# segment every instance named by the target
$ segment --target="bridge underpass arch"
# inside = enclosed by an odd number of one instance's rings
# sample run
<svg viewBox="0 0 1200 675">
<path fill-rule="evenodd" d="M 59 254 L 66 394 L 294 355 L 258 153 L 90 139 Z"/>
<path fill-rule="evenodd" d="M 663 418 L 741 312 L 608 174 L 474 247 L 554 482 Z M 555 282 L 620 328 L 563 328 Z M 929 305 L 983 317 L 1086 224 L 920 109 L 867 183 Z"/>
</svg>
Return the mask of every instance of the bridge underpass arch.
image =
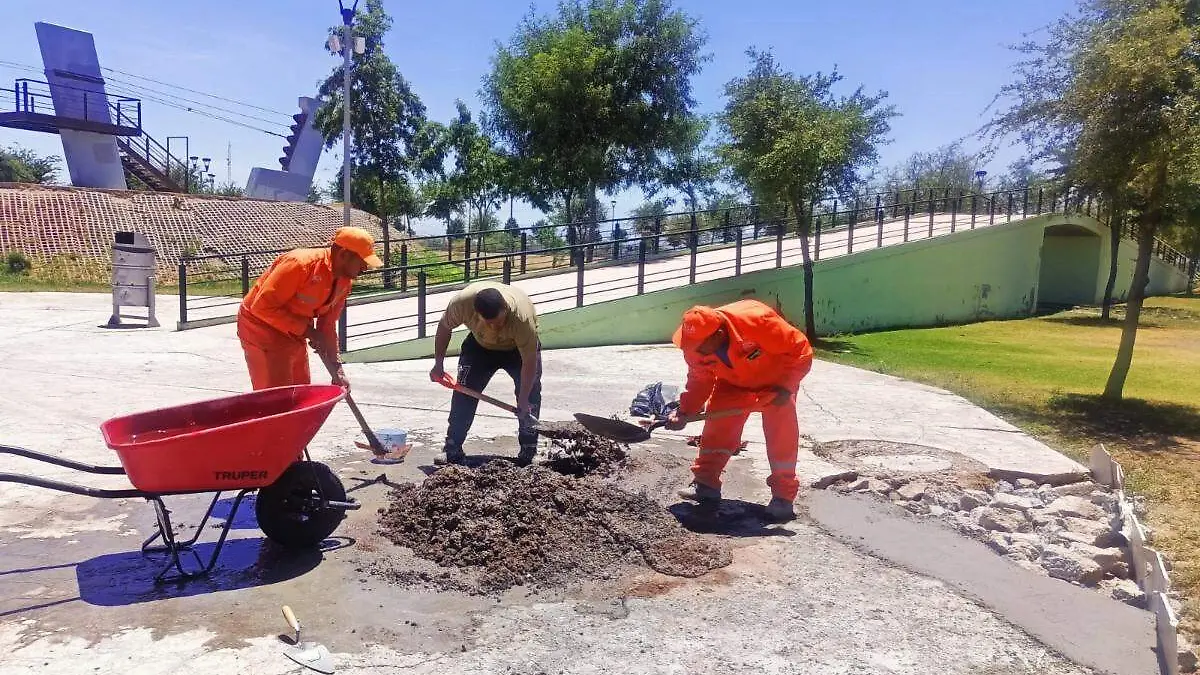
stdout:
<svg viewBox="0 0 1200 675">
<path fill-rule="evenodd" d="M 1045 228 L 1040 253 L 1037 307 L 1039 313 L 1058 310 L 1074 306 L 1095 304 L 1098 298 L 1104 238 L 1100 232 L 1084 225 L 1072 224 L 1059 224 Z"/>
</svg>

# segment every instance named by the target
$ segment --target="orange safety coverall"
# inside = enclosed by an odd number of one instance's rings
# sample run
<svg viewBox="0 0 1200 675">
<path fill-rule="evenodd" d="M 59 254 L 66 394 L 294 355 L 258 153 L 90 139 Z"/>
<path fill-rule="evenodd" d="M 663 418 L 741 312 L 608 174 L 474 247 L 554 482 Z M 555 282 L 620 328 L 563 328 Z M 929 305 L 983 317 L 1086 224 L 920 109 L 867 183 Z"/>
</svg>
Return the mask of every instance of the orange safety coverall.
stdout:
<svg viewBox="0 0 1200 675">
<path fill-rule="evenodd" d="M 260 277 L 244 298 L 238 312 L 237 333 L 241 343 L 254 390 L 311 383 L 305 335 L 315 317 L 317 329 L 327 345 L 337 345 L 336 323 L 344 307 L 352 282 L 349 278 L 334 278 L 330 249 L 298 249 L 280 255 Z"/>
<path fill-rule="evenodd" d="M 796 471 L 799 435 L 795 398 L 801 381 L 811 370 L 813 351 L 805 335 L 764 303 L 750 298 L 716 308 L 729 334 L 728 366 L 715 354 L 704 356 L 693 350 L 684 350 L 684 357 L 689 369 L 685 389 L 680 398 L 680 415 L 692 415 L 704 410 L 715 411 L 731 408 L 752 407 L 762 398 L 762 415 L 770 472 L 767 482 L 774 497 L 793 502 L 799 489 Z M 747 414 L 705 421 L 695 462 L 691 468 L 697 483 L 720 489 L 720 477 L 728 461 L 739 448 Z M 772 387 L 783 386 L 792 394 L 787 403 L 779 406 L 768 404 L 775 394 Z"/>
</svg>

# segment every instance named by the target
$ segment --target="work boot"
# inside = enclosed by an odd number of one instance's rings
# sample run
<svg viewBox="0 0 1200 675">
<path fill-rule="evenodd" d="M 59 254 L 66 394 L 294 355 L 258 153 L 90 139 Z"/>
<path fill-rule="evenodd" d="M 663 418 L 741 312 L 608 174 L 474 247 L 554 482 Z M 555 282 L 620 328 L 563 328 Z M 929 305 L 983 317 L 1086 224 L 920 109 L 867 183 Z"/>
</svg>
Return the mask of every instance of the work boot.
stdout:
<svg viewBox="0 0 1200 675">
<path fill-rule="evenodd" d="M 535 458 L 537 450 L 536 446 L 527 446 L 521 448 L 516 460 L 516 464 L 522 468 L 531 464 Z"/>
<path fill-rule="evenodd" d="M 787 522 L 795 519 L 795 515 L 793 503 L 778 497 L 771 499 L 765 509 L 767 515 L 770 520 L 774 522 Z"/>
<path fill-rule="evenodd" d="M 461 449 L 445 448 L 442 452 L 435 456 L 434 460 L 434 464 L 438 466 L 453 464 L 461 465 L 465 464 L 466 459 L 466 455 Z"/>
<path fill-rule="evenodd" d="M 701 503 L 715 503 L 721 501 L 721 492 L 719 488 L 715 488 L 694 481 L 689 487 L 680 490 L 676 493 L 680 498 Z"/>
</svg>

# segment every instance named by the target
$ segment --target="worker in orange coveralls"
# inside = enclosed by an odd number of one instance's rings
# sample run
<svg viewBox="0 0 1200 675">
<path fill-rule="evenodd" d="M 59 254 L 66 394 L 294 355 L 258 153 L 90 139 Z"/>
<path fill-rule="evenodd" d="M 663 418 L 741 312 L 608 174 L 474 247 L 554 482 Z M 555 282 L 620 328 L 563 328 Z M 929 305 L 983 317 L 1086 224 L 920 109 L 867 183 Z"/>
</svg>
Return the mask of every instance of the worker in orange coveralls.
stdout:
<svg viewBox="0 0 1200 675">
<path fill-rule="evenodd" d="M 749 298 L 718 307 L 694 306 L 685 313 L 672 341 L 681 349 L 688 367 L 687 382 L 678 407 L 665 426 L 676 431 L 685 427 L 687 417 L 705 410 L 713 412 L 731 408 L 758 409 L 762 414 L 770 471 L 767 481 L 773 496 L 765 511 L 771 520 L 784 522 L 795 518 L 793 504 L 799 488 L 796 472 L 799 435 L 795 398 L 802 380 L 811 370 L 813 351 L 805 335 L 767 305 Z M 693 485 L 679 492 L 680 497 L 714 508 L 721 500 L 721 475 L 728 461 L 739 449 L 748 413 L 705 421 L 699 444 L 699 453 L 692 467 Z"/>
<path fill-rule="evenodd" d="M 282 254 L 264 272 L 243 300 L 238 312 L 237 333 L 242 345 L 254 390 L 310 383 L 309 361 L 305 341 L 309 343 L 326 364 L 338 364 L 333 384 L 350 386 L 339 363 L 336 325 L 353 282 L 366 268 L 379 268 L 383 263 L 374 252 L 374 240 L 370 233 L 360 227 L 341 227 L 334 233 L 329 248 L 301 248 Z"/>
</svg>

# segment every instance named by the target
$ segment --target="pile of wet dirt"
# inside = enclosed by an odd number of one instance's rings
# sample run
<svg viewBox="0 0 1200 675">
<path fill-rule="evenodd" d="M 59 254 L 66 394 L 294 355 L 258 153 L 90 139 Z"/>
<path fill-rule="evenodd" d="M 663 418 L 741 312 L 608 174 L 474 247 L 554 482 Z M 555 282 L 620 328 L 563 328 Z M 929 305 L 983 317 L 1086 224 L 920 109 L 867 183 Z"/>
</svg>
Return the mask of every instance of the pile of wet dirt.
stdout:
<svg viewBox="0 0 1200 675">
<path fill-rule="evenodd" d="M 548 461 L 544 462 L 545 466 L 559 473 L 572 476 L 599 475 L 611 475 L 620 467 L 627 457 L 627 446 L 607 438 L 594 434 L 575 421 L 567 422 L 543 422 L 538 433 L 551 441 L 547 450 Z"/>
<path fill-rule="evenodd" d="M 495 461 L 476 469 L 451 466 L 438 471 L 419 485 L 405 484 L 392 491 L 391 503 L 380 511 L 380 534 L 397 545 L 411 550 L 417 556 L 452 570 L 455 574 L 420 575 L 422 580 L 444 589 L 488 594 L 519 586 L 546 588 L 570 582 L 615 576 L 623 565 L 646 563 L 665 574 L 694 577 L 731 563 L 731 556 L 719 546 L 686 531 L 670 513 L 648 497 L 628 492 L 596 477 L 569 477 L 540 466 L 518 468 L 507 462 Z M 372 570 L 399 584 L 412 581 L 411 570 L 385 568 Z"/>
</svg>

